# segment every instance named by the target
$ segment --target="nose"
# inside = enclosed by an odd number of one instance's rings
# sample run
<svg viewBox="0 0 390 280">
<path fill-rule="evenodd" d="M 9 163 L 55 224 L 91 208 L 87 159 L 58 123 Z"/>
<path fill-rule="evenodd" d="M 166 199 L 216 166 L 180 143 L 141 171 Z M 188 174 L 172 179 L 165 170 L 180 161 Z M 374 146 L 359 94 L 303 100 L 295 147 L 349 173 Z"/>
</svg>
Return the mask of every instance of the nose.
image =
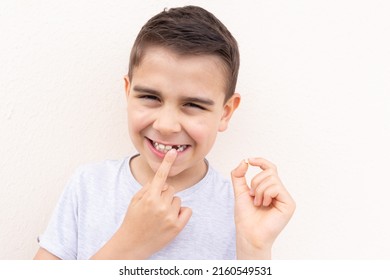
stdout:
<svg viewBox="0 0 390 280">
<path fill-rule="evenodd" d="M 181 125 L 179 119 L 178 113 L 173 109 L 168 107 L 165 107 L 160 110 L 156 113 L 155 120 L 153 124 L 153 128 L 163 135 L 168 135 L 174 133 L 180 132 L 181 130 Z"/>
</svg>

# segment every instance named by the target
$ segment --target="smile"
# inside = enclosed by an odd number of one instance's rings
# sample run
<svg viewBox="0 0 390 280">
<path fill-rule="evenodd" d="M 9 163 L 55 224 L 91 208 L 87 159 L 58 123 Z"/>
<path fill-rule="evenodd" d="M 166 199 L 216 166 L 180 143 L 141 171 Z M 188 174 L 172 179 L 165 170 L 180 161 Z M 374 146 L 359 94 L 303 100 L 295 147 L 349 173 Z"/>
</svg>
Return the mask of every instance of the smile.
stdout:
<svg viewBox="0 0 390 280">
<path fill-rule="evenodd" d="M 167 153 L 168 151 L 172 149 L 176 149 L 178 152 L 182 152 L 188 148 L 190 146 L 188 145 L 169 145 L 171 144 L 166 145 L 149 139 L 156 150 L 157 150 L 163 153 Z"/>
</svg>

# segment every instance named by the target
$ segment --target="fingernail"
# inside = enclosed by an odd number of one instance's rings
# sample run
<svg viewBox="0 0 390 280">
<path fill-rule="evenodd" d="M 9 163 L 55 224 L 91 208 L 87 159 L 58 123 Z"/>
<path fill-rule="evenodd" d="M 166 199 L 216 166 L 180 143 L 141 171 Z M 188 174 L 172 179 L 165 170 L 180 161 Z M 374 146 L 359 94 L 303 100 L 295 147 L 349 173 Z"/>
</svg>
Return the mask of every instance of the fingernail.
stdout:
<svg viewBox="0 0 390 280">
<path fill-rule="evenodd" d="M 249 163 L 248 159 L 244 159 L 244 163 L 249 164 Z"/>
<path fill-rule="evenodd" d="M 176 149 L 173 148 L 167 152 L 168 155 L 168 153 L 172 154 L 176 154 L 177 153 Z"/>
</svg>

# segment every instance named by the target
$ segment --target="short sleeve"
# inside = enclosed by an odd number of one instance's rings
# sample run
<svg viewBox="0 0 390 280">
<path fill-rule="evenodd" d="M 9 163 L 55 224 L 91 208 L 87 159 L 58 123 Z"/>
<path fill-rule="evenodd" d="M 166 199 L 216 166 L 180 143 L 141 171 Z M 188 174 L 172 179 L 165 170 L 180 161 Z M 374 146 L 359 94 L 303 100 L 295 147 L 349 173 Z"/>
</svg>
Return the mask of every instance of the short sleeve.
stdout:
<svg viewBox="0 0 390 280">
<path fill-rule="evenodd" d="M 68 260 L 72 260 L 77 259 L 78 235 L 78 199 L 77 192 L 79 188 L 79 184 L 80 172 L 76 172 L 70 179 L 65 188 L 53 213 L 47 228 L 43 235 L 39 236 L 39 244 L 40 246 L 61 259 Z"/>
</svg>

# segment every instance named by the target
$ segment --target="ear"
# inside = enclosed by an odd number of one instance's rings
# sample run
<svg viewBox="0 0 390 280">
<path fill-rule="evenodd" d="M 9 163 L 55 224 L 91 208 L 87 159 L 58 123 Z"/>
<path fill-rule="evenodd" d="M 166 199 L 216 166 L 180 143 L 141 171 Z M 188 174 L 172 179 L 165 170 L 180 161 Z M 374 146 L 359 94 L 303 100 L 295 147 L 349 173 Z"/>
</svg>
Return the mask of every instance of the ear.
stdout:
<svg viewBox="0 0 390 280">
<path fill-rule="evenodd" d="M 124 80 L 125 84 L 124 83 L 125 89 L 125 94 L 127 99 L 128 99 L 130 92 L 131 87 L 131 83 L 129 78 L 127 74 L 124 76 Z"/>
<path fill-rule="evenodd" d="M 221 132 L 226 130 L 231 117 L 232 117 L 233 113 L 238 107 L 240 103 L 241 99 L 241 97 L 238 93 L 234 93 L 230 99 L 226 102 L 223 109 L 223 114 L 220 123 L 218 131 L 220 131 Z"/>
</svg>

